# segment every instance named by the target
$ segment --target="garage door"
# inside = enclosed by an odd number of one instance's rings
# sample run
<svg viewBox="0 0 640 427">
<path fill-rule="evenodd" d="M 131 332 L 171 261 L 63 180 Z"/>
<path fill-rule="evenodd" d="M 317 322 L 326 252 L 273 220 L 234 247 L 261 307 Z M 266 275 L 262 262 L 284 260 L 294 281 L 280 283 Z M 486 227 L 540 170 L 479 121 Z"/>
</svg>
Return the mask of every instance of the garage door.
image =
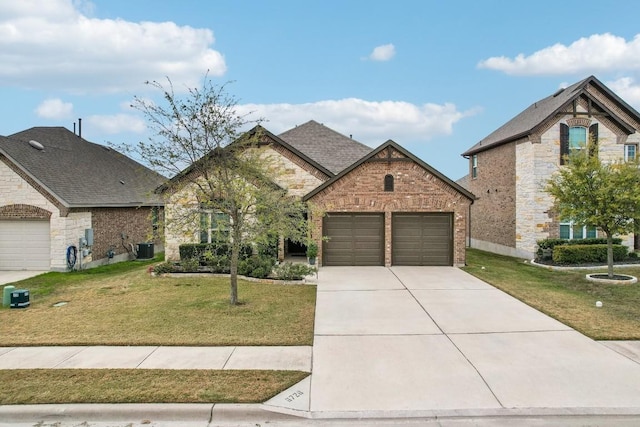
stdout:
<svg viewBox="0 0 640 427">
<path fill-rule="evenodd" d="M 448 213 L 440 213 L 402 214 L 398 213 L 392 215 L 392 265 L 434 266 L 452 266 L 453 240 L 452 214 Z"/>
<path fill-rule="evenodd" d="M 21 220 L 0 220 L 0 270 L 49 270 L 50 266 L 50 232 L 49 221 Z"/>
<path fill-rule="evenodd" d="M 352 214 L 327 214 L 323 221 L 323 236 L 328 237 L 323 244 L 323 265 L 330 266 L 375 266 L 384 265 L 384 214 L 364 214 L 354 213 Z"/>
</svg>

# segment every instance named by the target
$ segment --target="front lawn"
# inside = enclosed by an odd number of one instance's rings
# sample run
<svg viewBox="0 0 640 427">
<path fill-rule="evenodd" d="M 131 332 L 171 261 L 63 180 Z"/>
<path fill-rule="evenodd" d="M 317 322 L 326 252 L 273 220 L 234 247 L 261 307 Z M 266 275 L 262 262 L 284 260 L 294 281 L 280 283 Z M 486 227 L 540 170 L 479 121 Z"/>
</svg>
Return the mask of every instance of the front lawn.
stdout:
<svg viewBox="0 0 640 427">
<path fill-rule="evenodd" d="M 30 290 L 31 307 L 24 309 L 0 309 L 0 346 L 51 345 L 172 345 L 195 346 L 252 345 L 311 345 L 313 341 L 313 330 L 316 286 L 267 284 L 239 281 L 239 306 L 230 306 L 228 302 L 229 290 L 229 278 L 205 277 L 191 277 L 177 278 L 151 277 L 147 270 L 150 264 L 132 261 L 73 273 L 49 273 L 16 283 L 16 287 Z"/>
<path fill-rule="evenodd" d="M 586 273 L 606 272 L 606 268 L 602 270 L 578 271 L 552 271 L 531 265 L 525 260 L 503 256 L 472 249 L 467 249 L 467 266 L 464 270 L 485 281 L 541 311 L 594 339 L 607 340 L 640 340 L 640 283 L 632 285 L 609 285 L 590 282 L 585 279 Z M 614 271 L 640 277 L 640 266 L 623 268 L 616 267 Z M 603 303 L 603 308 L 595 308 L 596 300 Z"/>
<path fill-rule="evenodd" d="M 290 371 L 218 371 L 196 370 L 156 370 L 134 369 L 109 370 L 105 369 L 61 369 L 59 370 L 0 370 L 0 405 L 21 404 L 92 403 L 254 403 L 263 402 L 300 381 L 310 374 L 304 372 Z"/>
</svg>

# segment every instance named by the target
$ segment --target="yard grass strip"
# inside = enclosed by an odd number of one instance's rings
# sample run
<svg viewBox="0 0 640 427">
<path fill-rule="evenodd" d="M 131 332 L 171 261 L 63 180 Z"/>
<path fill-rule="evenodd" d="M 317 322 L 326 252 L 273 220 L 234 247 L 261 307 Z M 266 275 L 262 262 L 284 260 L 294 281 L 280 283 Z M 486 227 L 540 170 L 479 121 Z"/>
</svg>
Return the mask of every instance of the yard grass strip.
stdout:
<svg viewBox="0 0 640 427">
<path fill-rule="evenodd" d="M 316 286 L 269 284 L 239 281 L 239 306 L 229 305 L 229 279 L 220 277 L 152 277 L 147 270 L 148 265 L 128 262 L 80 272 L 64 273 L 49 273 L 16 283 L 16 287 L 28 289 L 31 295 L 31 307 L 24 309 L 0 308 L 0 346 L 83 345 L 154 345 L 187 346 L 312 345 L 313 339 Z"/>
<path fill-rule="evenodd" d="M 464 270 L 533 307 L 590 337 L 599 340 L 640 340 L 640 284 L 628 285 L 609 285 L 590 282 L 584 278 L 587 273 L 606 272 L 606 268 L 599 270 L 554 271 L 531 265 L 527 260 L 498 255 L 473 249 L 467 249 L 467 266 Z M 636 267 L 616 267 L 613 271 L 640 277 L 640 266 Z M 595 307 L 596 300 L 604 303 L 602 308 Z"/>
<path fill-rule="evenodd" d="M 33 370 L 0 370 L 0 405 L 25 404 L 97 403 L 262 403 L 310 375 L 306 372 L 292 371 L 266 371 L 262 370 L 242 371 L 195 370 L 95 369 L 37 369 Z"/>
</svg>

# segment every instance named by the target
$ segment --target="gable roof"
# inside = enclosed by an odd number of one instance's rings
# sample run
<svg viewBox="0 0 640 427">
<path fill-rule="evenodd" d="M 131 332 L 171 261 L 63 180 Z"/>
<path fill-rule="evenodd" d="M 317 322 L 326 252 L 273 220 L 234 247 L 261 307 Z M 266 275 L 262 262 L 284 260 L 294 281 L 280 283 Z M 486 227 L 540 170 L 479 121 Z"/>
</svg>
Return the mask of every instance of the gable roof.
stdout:
<svg viewBox="0 0 640 427">
<path fill-rule="evenodd" d="M 462 154 L 462 156 L 469 156 L 496 146 L 504 144 L 531 135 L 548 119 L 566 109 L 569 104 L 582 95 L 586 93 L 586 87 L 592 85 L 596 87 L 630 116 L 636 117 L 640 121 L 640 114 L 593 76 L 589 77 L 536 102 L 520 113 Z M 589 95 L 593 103 L 601 110 L 607 112 L 612 120 L 629 133 L 633 133 L 635 129 L 612 112 L 602 104 Z"/>
<path fill-rule="evenodd" d="M 343 135 L 311 119 L 311 121 L 284 132 L 278 136 L 296 150 L 331 172 L 330 176 L 337 174 L 373 150 L 371 148 L 349 137 Z"/>
<path fill-rule="evenodd" d="M 162 200 L 153 191 L 167 179 L 113 149 L 87 141 L 63 127 L 35 127 L 0 139 L 0 153 L 58 200 L 64 207 L 128 207 L 146 205 L 162 205 Z M 42 151 L 34 147 L 29 141 L 36 141 L 42 145 Z"/>
<path fill-rule="evenodd" d="M 408 151 L 392 140 L 388 140 L 372 151 L 352 164 L 337 175 L 322 184 L 303 197 L 303 201 L 307 201 L 320 192 L 345 176 L 355 169 L 369 160 L 374 158 L 381 152 L 390 147 L 397 151 L 417 164 L 430 173 L 446 183 L 463 195 L 473 201 L 477 198 L 470 192 L 435 169 Z"/>
<path fill-rule="evenodd" d="M 244 133 L 230 144 L 224 147 L 231 147 L 242 143 L 242 141 L 259 135 L 262 139 L 259 143 L 264 143 L 268 141 L 281 145 L 291 152 L 317 169 L 328 177 L 335 175 L 323 166 L 303 153 L 260 125 L 256 125 L 251 129 Z M 216 149 L 214 149 L 194 162 L 160 186 L 159 189 L 164 192 L 169 188 L 169 184 L 177 182 L 183 177 L 195 170 L 197 166 L 207 161 L 216 154 Z"/>
</svg>

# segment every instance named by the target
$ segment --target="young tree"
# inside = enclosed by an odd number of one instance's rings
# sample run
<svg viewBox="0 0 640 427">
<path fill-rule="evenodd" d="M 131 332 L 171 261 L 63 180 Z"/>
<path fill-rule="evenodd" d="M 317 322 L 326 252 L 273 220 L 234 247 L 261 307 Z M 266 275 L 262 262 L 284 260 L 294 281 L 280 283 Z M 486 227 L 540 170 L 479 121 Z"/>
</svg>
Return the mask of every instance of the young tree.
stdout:
<svg viewBox="0 0 640 427">
<path fill-rule="evenodd" d="M 260 120 L 252 121 L 237 112 L 237 100 L 226 93 L 225 85 L 216 86 L 206 77 L 201 88 L 190 88 L 184 96 L 177 96 L 169 78 L 166 86 L 156 81 L 146 83 L 163 92 L 164 104 L 159 105 L 145 98 L 135 97 L 133 106 L 144 114 L 155 135 L 146 142 L 141 142 L 133 149 L 143 161 L 166 176 L 174 176 L 166 185 L 166 191 L 174 209 L 166 214 L 166 229 L 192 236 L 197 233 L 202 212 L 214 213 L 220 231 L 230 246 L 230 304 L 238 304 L 237 278 L 239 255 L 242 247 L 248 244 L 265 243 L 274 236 L 284 236 L 301 242 L 306 234 L 303 203 L 286 196 L 285 190 L 277 186 L 277 168 L 272 157 L 264 149 L 264 132 L 259 125 L 248 131 L 243 131 L 248 125 L 258 124 Z"/>
<path fill-rule="evenodd" d="M 586 150 L 577 150 L 568 159 L 567 163 L 548 180 L 545 190 L 555 198 L 555 206 L 560 217 L 571 220 L 577 224 L 600 228 L 605 233 L 607 240 L 608 277 L 613 277 L 613 244 L 612 240 L 614 236 L 633 232 L 635 227 L 635 219 L 640 218 L 640 172 L 637 162 L 602 162 L 597 155 L 592 155 Z"/>
</svg>

